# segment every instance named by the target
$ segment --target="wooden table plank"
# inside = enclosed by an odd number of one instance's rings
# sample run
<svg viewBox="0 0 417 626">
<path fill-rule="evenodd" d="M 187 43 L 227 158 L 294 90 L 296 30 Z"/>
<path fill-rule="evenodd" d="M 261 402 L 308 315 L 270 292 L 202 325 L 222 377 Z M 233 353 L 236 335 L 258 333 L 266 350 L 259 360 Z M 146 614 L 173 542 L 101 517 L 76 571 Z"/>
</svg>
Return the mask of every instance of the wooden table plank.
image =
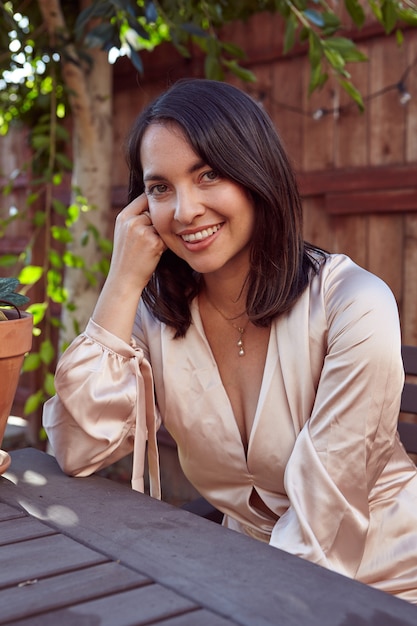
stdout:
<svg viewBox="0 0 417 626">
<path fill-rule="evenodd" d="M 13 506 L 18 501 L 47 524 L 135 570 L 148 576 L 164 587 L 169 588 L 189 599 L 196 604 L 243 626 L 305 626 L 356 626 L 361 623 L 389 626 L 417 626 L 417 607 L 294 556 L 228 530 L 191 514 L 132 491 L 127 487 L 99 477 L 70 478 L 63 475 L 53 458 L 34 450 L 24 449 L 13 452 L 11 468 L 0 480 L 0 499 Z M 32 469 L 38 479 L 27 483 L 28 469 Z M 57 502 L 62 502 L 62 506 L 56 510 Z"/>
<path fill-rule="evenodd" d="M 25 517 L 28 515 L 25 511 L 17 509 L 18 508 L 10 506 L 2 502 L 0 502 L 0 521 L 12 519 L 15 519 L 19 517 Z"/>
<path fill-rule="evenodd" d="M 16 586 L 0 590 L 0 624 L 8 624 L 13 620 L 31 616 L 31 620 L 35 615 L 68 606 L 76 600 L 79 603 L 97 598 L 121 591 L 150 584 L 150 580 L 115 562 L 108 562 L 87 567 L 51 577 L 35 579 L 31 584 Z M 46 553 L 45 558 L 50 557 Z"/>
<path fill-rule="evenodd" d="M 36 578 L 64 572 L 69 570 L 103 562 L 108 559 L 97 552 L 61 534 L 57 534 L 24 541 L 0 547 L 0 588 L 17 584 Z"/>
<path fill-rule="evenodd" d="M 171 618 L 158 622 L 158 626 L 229 626 L 232 624 L 236 624 L 236 622 L 212 613 L 206 610 L 203 609 Z M 255 621 L 253 626 L 256 626 Z"/>
<path fill-rule="evenodd" d="M 157 623 L 161 620 L 172 616 L 181 615 L 198 608 L 195 604 L 173 592 L 158 585 L 154 584 L 144 587 L 106 596 L 99 599 L 74 605 L 60 610 L 54 611 L 12 622 L 16 626 L 56 626 L 61 623 L 67 626 L 97 625 L 104 626 L 138 626 Z M 199 623 L 194 622 L 195 626 Z"/>
<path fill-rule="evenodd" d="M 33 518 L 28 516 L 15 519 L 11 519 L 0 522 L 0 546 L 10 544 L 19 541 L 26 540 L 57 533 L 57 531 Z"/>
</svg>

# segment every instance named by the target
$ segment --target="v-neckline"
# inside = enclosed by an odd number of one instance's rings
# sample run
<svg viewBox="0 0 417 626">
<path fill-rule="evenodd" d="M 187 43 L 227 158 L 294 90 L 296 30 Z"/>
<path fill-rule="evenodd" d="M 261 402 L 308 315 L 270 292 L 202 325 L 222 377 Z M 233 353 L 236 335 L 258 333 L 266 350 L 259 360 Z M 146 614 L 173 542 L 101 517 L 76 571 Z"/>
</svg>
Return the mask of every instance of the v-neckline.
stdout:
<svg viewBox="0 0 417 626">
<path fill-rule="evenodd" d="M 229 396 L 224 385 L 218 366 L 207 337 L 205 333 L 198 303 L 198 296 L 192 302 L 190 307 L 192 319 L 196 329 L 201 336 L 216 372 L 216 376 L 220 387 L 226 399 L 237 440 L 240 442 L 246 463 L 248 463 L 251 445 L 262 411 L 262 407 L 269 387 L 270 381 L 273 371 L 273 366 L 278 354 L 276 345 L 276 341 L 273 341 L 273 332 L 272 325 L 269 333 L 267 349 L 265 358 L 264 367 L 258 398 L 251 428 L 247 435 L 247 450 L 242 441 L 241 435 Z"/>
</svg>

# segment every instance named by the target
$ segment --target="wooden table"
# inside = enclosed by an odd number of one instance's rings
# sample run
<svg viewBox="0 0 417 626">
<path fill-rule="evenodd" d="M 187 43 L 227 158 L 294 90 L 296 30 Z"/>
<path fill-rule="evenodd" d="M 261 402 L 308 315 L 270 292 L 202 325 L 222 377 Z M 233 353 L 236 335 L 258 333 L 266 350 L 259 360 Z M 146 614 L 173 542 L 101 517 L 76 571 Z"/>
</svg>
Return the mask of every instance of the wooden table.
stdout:
<svg viewBox="0 0 417 626">
<path fill-rule="evenodd" d="M 182 510 L 134 492 L 130 488 L 100 477 L 70 478 L 61 473 L 53 457 L 32 449 L 25 449 L 12 452 L 12 463 L 8 471 L 0 480 L 0 624 L 40 626 L 111 626 L 155 624 L 159 626 L 229 626 L 233 624 L 253 626 L 273 625 L 294 626 L 393 626 L 417 624 L 417 607 L 232 531 Z"/>
</svg>

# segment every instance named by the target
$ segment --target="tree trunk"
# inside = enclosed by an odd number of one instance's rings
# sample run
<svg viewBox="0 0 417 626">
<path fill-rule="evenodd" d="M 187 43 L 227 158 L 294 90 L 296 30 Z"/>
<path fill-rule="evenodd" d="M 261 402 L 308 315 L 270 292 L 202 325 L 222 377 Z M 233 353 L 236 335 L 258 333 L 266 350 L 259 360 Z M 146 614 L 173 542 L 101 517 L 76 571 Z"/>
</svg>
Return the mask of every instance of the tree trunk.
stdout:
<svg viewBox="0 0 417 626">
<path fill-rule="evenodd" d="M 82 214 L 72 228 L 74 240 L 70 247 L 72 252 L 83 257 L 87 268 L 91 268 L 98 259 L 98 252 L 94 238 L 90 236 L 87 245 L 81 246 L 81 239 L 88 223 L 92 224 L 103 237 L 107 236 L 107 224 L 111 206 L 111 160 L 113 144 L 113 136 L 111 119 L 112 111 L 112 68 L 104 51 L 92 50 L 93 64 L 91 70 L 85 77 L 84 88 L 88 90 L 88 98 L 89 108 L 88 115 L 79 116 L 73 111 L 73 159 L 74 165 L 72 181 L 73 191 L 73 202 L 79 191 L 85 197 L 91 210 Z M 80 327 L 83 330 L 92 312 L 102 284 L 91 285 L 79 270 L 67 268 L 64 285 L 68 292 L 70 299 L 78 305 L 74 315 Z M 76 330 L 73 329 L 72 314 L 65 309 L 62 316 L 64 328 L 62 339 L 67 341 L 74 337 Z"/>
<path fill-rule="evenodd" d="M 87 245 L 82 245 L 81 238 L 90 222 L 103 238 L 107 235 L 107 220 L 110 213 L 111 195 L 111 162 L 113 139 L 111 119 L 112 111 L 112 67 L 108 61 L 107 53 L 97 49 L 89 50 L 92 62 L 90 66 L 78 58 L 76 49 L 68 43 L 66 58 L 62 57 L 62 76 L 69 93 L 73 126 L 73 155 L 72 202 L 79 195 L 83 196 L 92 210 L 81 213 L 80 219 L 72 226 L 73 241 L 69 248 L 71 252 L 84 258 L 87 269 L 91 269 L 98 258 L 98 254 L 95 239 L 90 235 Z M 75 314 L 63 308 L 62 318 L 63 328 L 60 339 L 61 344 L 70 341 L 77 332 L 72 320 L 76 319 L 80 329 L 83 330 L 92 312 L 102 284 L 92 285 L 79 269 L 68 268 L 66 272 L 64 282 L 70 300 L 78 305 Z M 37 0 L 53 45 L 57 32 L 62 38 L 67 33 L 67 29 L 59 0 Z M 86 6 L 89 2 L 82 1 L 81 5 Z"/>
</svg>

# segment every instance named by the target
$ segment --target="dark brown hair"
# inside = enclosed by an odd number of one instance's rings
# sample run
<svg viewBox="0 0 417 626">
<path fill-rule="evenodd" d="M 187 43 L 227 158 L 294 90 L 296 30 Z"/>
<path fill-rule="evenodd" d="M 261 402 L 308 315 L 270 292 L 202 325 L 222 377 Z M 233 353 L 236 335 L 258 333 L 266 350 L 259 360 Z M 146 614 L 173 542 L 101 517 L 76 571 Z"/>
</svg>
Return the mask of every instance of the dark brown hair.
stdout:
<svg viewBox="0 0 417 626">
<path fill-rule="evenodd" d="M 226 83 L 202 79 L 180 80 L 154 101 L 139 115 L 128 140 L 128 163 L 130 171 L 129 202 L 142 193 L 144 189 L 140 150 L 144 133 L 150 124 L 157 122 L 174 123 L 180 126 L 194 151 L 209 166 L 223 177 L 234 181 L 246 189 L 254 203 L 256 214 L 249 273 L 247 279 L 247 313 L 253 324 L 267 327 L 275 317 L 289 310 L 308 284 L 310 272 L 317 270 L 318 261 L 324 254 L 303 241 L 301 201 L 292 168 L 273 123 L 260 105 L 242 91 Z M 156 318 L 176 329 L 176 336 L 184 336 L 191 322 L 190 303 L 199 291 L 199 277 L 186 262 L 167 249 L 163 255 L 151 279 L 143 293 L 143 300 Z"/>
</svg>

